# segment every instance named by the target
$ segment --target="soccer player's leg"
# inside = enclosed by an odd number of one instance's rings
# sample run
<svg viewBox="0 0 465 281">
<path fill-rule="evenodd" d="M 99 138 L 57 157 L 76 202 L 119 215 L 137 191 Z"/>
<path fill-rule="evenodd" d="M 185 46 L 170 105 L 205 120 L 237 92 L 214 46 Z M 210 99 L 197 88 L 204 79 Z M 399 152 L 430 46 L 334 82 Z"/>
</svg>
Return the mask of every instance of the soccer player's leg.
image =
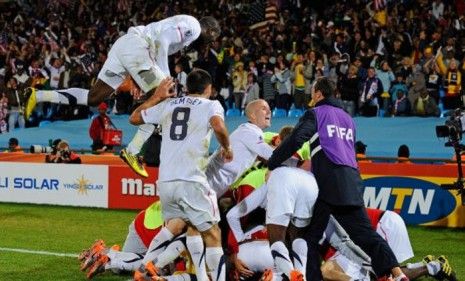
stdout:
<svg viewBox="0 0 465 281">
<path fill-rule="evenodd" d="M 205 280 L 206 277 L 204 272 L 205 264 L 207 265 L 211 272 L 210 276 L 212 281 L 224 281 L 226 274 L 225 262 L 226 258 L 224 254 L 221 242 L 221 232 L 218 223 L 220 219 L 216 194 L 209 186 L 198 183 L 194 183 L 185 188 L 185 195 L 181 200 L 180 204 L 184 210 L 190 224 L 198 231 L 197 233 L 192 227 L 188 233 L 191 238 L 197 237 L 195 241 L 196 246 L 195 249 L 189 244 L 189 240 L 187 240 L 187 246 L 192 257 L 194 264 L 201 264 L 195 268 L 200 272 L 196 272 L 198 280 Z M 201 240 L 199 240 L 197 235 L 199 231 L 201 235 Z M 205 246 L 205 253 L 201 246 L 204 242 Z"/>
<path fill-rule="evenodd" d="M 139 55 L 137 61 L 123 60 L 129 73 L 132 78 L 143 93 L 148 96 L 152 94 L 155 89 L 166 76 L 152 60 L 148 51 L 139 51 Z M 137 157 L 142 147 L 155 130 L 155 126 L 152 124 L 144 124 L 139 126 L 137 131 L 130 143 L 128 145 L 126 149 L 122 150 L 120 156 L 136 173 L 146 178 L 148 175 L 139 157 Z"/>
</svg>

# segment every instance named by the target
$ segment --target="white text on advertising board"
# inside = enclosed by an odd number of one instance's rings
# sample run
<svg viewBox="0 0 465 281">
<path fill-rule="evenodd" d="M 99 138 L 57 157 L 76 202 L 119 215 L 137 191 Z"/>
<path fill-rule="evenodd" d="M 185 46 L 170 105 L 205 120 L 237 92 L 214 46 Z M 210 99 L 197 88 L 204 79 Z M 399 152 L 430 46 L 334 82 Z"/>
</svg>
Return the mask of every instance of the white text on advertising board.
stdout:
<svg viewBox="0 0 465 281">
<path fill-rule="evenodd" d="M 155 188 L 155 184 L 145 183 L 140 179 L 126 178 L 122 178 L 121 181 L 121 187 L 122 185 L 121 193 L 124 195 L 128 195 L 149 196 L 154 196 L 156 195 Z"/>
</svg>

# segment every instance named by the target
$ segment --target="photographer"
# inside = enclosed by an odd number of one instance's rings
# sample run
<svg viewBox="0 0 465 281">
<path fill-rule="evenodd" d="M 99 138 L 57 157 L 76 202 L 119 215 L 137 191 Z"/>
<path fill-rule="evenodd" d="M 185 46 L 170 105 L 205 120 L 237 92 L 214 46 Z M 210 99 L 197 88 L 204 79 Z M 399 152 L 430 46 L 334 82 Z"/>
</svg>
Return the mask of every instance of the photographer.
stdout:
<svg viewBox="0 0 465 281">
<path fill-rule="evenodd" d="M 57 139 L 54 143 L 53 149 L 51 153 L 46 155 L 45 163 L 59 163 L 80 164 L 81 160 L 78 154 L 77 154 L 73 151 L 71 151 L 69 145 L 66 141 L 62 140 L 60 140 L 56 145 Z"/>
</svg>

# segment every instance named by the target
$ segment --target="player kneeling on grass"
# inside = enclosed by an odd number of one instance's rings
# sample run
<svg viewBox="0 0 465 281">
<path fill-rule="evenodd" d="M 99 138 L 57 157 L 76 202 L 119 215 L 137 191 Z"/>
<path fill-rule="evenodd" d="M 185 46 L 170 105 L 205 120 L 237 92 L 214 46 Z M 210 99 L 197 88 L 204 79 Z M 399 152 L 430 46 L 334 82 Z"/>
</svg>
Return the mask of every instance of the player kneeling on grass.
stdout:
<svg viewBox="0 0 465 281">
<path fill-rule="evenodd" d="M 268 281 L 274 280 L 281 275 L 286 278 L 292 281 L 297 280 L 304 280 L 306 264 L 307 246 L 305 241 L 301 239 L 304 229 L 310 222 L 312 215 L 314 203 L 318 195 L 318 187 L 312 174 L 299 168 L 281 167 L 272 172 L 266 184 L 253 192 L 247 198 L 232 209 L 228 215 L 228 221 L 236 238 L 239 243 L 247 240 L 247 237 L 234 222 L 233 217 L 237 218 L 246 214 L 262 204 L 261 202 L 266 202 L 266 225 L 271 252 L 276 272 L 271 271 L 271 269 L 266 270 L 261 280 Z M 292 243 L 293 257 L 294 262 L 291 260 L 288 249 L 285 245 L 286 234 L 288 234 Z"/>
<path fill-rule="evenodd" d="M 372 228 L 386 241 L 393 252 L 398 262 L 401 263 L 413 257 L 414 255 L 405 224 L 402 218 L 396 212 L 367 208 L 367 213 L 371 223 Z M 324 280 L 340 281 L 361 280 L 370 280 L 370 265 L 357 262 L 349 257 L 331 247 L 324 254 L 325 261 L 321 268 Z M 431 276 L 439 280 L 445 280 L 456 281 L 455 273 L 450 266 L 448 261 L 443 255 L 436 259 L 432 256 L 428 255 L 422 261 L 415 263 L 408 263 L 400 268 L 410 281 L 425 276 Z"/>
<path fill-rule="evenodd" d="M 97 240 L 89 249 L 82 252 L 79 256 L 81 262 L 81 270 L 87 270 L 87 278 L 90 279 L 99 274 L 109 270 L 115 273 L 119 273 L 123 271 L 129 272 L 133 272 L 138 269 L 141 265 L 147 250 L 154 237 L 159 233 L 163 226 L 163 218 L 161 210 L 161 203 L 157 201 L 146 209 L 140 212 L 129 226 L 128 234 L 121 252 L 118 245 L 107 248 L 103 240 Z M 176 281 L 195 280 L 195 274 L 191 265 L 190 258 L 186 250 L 185 236 L 179 236 L 171 241 L 169 243 L 157 257 L 157 261 L 161 268 L 165 268 L 163 274 L 158 280 Z M 173 272 L 173 267 L 184 267 L 184 263 L 187 270 Z M 175 264 L 171 263 L 179 257 L 183 258 Z M 176 227 L 169 222 L 167 224 L 171 227 Z M 173 273 L 173 275 L 168 274 Z"/>
</svg>

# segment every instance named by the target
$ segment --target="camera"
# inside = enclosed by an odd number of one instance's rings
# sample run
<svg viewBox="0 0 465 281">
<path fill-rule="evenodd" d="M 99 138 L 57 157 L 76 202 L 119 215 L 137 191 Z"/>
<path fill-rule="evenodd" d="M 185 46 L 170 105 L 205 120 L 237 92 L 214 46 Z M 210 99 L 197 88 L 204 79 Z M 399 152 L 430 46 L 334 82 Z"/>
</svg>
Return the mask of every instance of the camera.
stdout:
<svg viewBox="0 0 465 281">
<path fill-rule="evenodd" d="M 453 143 L 460 141 L 465 130 L 465 112 L 460 109 L 456 109 L 450 118 L 446 120 L 445 125 L 436 126 L 436 133 L 437 137 L 448 138 L 449 142 L 450 143 L 446 143 L 446 146 L 452 146 Z"/>
<path fill-rule="evenodd" d="M 37 145 L 32 145 L 30 148 L 30 152 L 33 153 L 51 153 L 53 150 L 53 148 L 49 146 Z"/>
<path fill-rule="evenodd" d="M 437 137 L 443 137 L 448 139 L 448 142 L 446 142 L 445 146 L 449 146 L 454 148 L 455 154 L 457 161 L 458 176 L 457 181 L 451 184 L 441 184 L 441 188 L 449 190 L 458 190 L 458 194 L 461 195 L 462 206 L 463 204 L 465 207 L 465 181 L 463 176 L 462 165 L 462 154 L 465 150 L 465 145 L 461 144 L 460 141 L 462 139 L 463 133 L 465 130 L 465 110 L 459 108 L 455 110 L 448 120 L 446 120 L 445 125 L 436 126 L 436 133 Z"/>
</svg>

